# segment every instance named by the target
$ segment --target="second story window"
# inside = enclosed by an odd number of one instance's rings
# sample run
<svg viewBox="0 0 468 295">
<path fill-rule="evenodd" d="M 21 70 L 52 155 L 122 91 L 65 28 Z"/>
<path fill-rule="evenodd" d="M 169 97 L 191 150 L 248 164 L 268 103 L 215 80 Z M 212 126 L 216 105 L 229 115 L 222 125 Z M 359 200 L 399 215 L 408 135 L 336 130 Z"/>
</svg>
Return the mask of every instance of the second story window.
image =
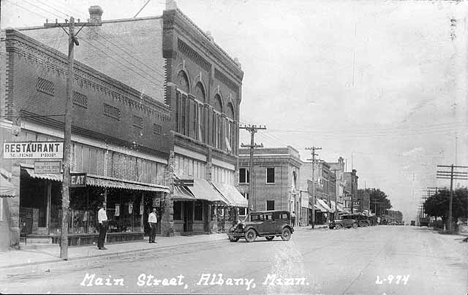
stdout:
<svg viewBox="0 0 468 295">
<path fill-rule="evenodd" d="M 249 173 L 248 169 L 244 168 L 240 168 L 239 171 L 239 183 L 249 183 Z"/>
<path fill-rule="evenodd" d="M 266 183 L 275 183 L 275 168 L 267 168 Z"/>
</svg>

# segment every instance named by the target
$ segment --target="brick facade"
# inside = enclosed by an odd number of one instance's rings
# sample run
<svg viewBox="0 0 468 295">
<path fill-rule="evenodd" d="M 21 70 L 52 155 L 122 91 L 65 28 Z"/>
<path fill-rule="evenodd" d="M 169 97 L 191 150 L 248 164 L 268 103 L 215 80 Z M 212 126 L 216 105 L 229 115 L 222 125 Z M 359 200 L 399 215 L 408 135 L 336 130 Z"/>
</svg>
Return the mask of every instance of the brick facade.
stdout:
<svg viewBox="0 0 468 295">
<path fill-rule="evenodd" d="M 298 151 L 289 146 L 285 148 L 268 148 L 256 149 L 254 152 L 253 164 L 254 170 L 252 174 L 249 173 L 249 181 L 253 181 L 253 195 L 248 195 L 252 200 L 253 210 L 258 211 L 267 210 L 267 202 L 274 202 L 274 210 L 289 210 L 293 211 L 300 207 L 299 201 L 299 171 L 302 165 Z M 239 168 L 249 170 L 249 149 L 241 149 L 239 155 Z M 249 183 L 240 183 L 239 188 L 245 194 L 249 193 Z M 267 177 L 268 169 L 274 169 L 274 182 L 269 183 Z"/>
</svg>

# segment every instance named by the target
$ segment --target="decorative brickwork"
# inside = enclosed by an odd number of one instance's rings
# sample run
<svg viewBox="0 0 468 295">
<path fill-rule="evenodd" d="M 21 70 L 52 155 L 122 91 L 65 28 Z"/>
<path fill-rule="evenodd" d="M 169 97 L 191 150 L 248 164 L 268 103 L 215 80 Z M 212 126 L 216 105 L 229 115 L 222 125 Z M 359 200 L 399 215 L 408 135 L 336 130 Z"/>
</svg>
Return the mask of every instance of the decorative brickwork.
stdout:
<svg viewBox="0 0 468 295">
<path fill-rule="evenodd" d="M 50 81 L 40 77 L 38 77 L 36 85 L 36 90 L 52 96 L 54 96 L 54 83 Z"/>
<path fill-rule="evenodd" d="M 143 118 L 135 115 L 133 115 L 133 126 L 138 128 L 141 129 L 143 128 L 143 124 L 144 124 Z"/>
<path fill-rule="evenodd" d="M 152 98 L 142 94 L 122 83 L 102 74 L 98 77 L 94 69 L 75 61 L 75 67 L 74 84 L 79 86 L 85 90 L 99 92 L 127 106 L 144 112 L 148 115 L 156 116 L 158 112 L 168 117 L 170 116 L 167 106 L 157 102 Z M 67 75 L 67 59 L 63 54 L 13 30 L 7 30 L 7 39 L 9 39 L 6 46 L 7 52 L 15 54 L 19 58 L 27 60 L 29 64 L 41 70 L 47 70 L 49 73 L 65 80 Z M 128 97 L 128 93 L 132 93 L 134 97 Z M 11 62 L 14 60 L 10 57 Z"/>
<path fill-rule="evenodd" d="M 184 42 L 182 40 L 178 39 L 178 50 L 196 63 L 206 71 L 209 72 L 211 67 L 211 64 L 188 45 Z"/>
<path fill-rule="evenodd" d="M 73 102 L 74 104 L 84 108 L 87 108 L 88 100 L 87 96 L 78 92 L 74 91 L 73 94 Z"/>
<path fill-rule="evenodd" d="M 119 108 L 112 106 L 108 104 L 104 103 L 104 115 L 115 119 L 120 120 L 120 112 Z"/>
<path fill-rule="evenodd" d="M 162 133 L 162 126 L 158 124 L 154 123 L 153 126 L 153 133 L 157 135 L 163 134 Z"/>
</svg>

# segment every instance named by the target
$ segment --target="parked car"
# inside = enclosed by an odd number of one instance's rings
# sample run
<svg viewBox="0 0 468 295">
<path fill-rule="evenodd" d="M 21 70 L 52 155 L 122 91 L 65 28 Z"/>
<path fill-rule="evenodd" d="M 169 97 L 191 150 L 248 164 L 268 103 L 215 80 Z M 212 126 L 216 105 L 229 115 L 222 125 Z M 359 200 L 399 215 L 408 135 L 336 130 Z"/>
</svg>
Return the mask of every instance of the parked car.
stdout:
<svg viewBox="0 0 468 295">
<path fill-rule="evenodd" d="M 227 234 L 231 242 L 237 242 L 240 238 L 244 238 L 248 242 L 253 242 L 258 237 L 264 237 L 269 241 L 273 240 L 275 236 L 281 237 L 282 240 L 287 241 L 290 239 L 294 230 L 291 224 L 291 215 L 289 211 L 282 211 L 277 210 L 273 211 L 263 211 L 253 212 L 248 215 L 244 221 L 239 222 L 230 229 Z"/>
<path fill-rule="evenodd" d="M 341 219 L 335 220 L 330 222 L 329 224 L 329 228 L 332 229 L 351 228 L 355 228 L 359 227 L 358 219 L 355 218 L 358 217 L 354 214 L 345 214 L 340 216 Z"/>
</svg>

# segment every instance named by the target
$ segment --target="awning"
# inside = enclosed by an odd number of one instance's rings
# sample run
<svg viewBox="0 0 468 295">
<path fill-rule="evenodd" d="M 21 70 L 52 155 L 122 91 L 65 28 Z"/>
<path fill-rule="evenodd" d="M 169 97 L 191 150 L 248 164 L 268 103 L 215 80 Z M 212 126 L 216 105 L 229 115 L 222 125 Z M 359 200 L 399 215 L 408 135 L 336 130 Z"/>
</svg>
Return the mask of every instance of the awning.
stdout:
<svg viewBox="0 0 468 295">
<path fill-rule="evenodd" d="M 28 168 L 22 167 L 22 169 L 26 171 L 30 177 L 38 179 L 42 179 L 55 181 L 62 182 L 62 174 L 46 174 L 36 173 L 34 172 L 34 168 Z"/>
<path fill-rule="evenodd" d="M 324 208 L 316 204 L 314 204 L 313 209 L 314 207 L 314 211 L 317 211 L 326 212 L 328 211 Z M 313 202 L 309 201 L 309 209 L 312 209 L 312 203 Z"/>
<path fill-rule="evenodd" d="M 95 175 L 87 174 L 86 179 L 86 184 L 92 186 L 104 187 L 109 188 L 118 188 L 122 189 L 135 190 L 157 192 L 161 192 L 170 193 L 169 188 L 166 186 L 158 185 L 154 184 L 137 182 L 119 179 L 101 176 Z"/>
<path fill-rule="evenodd" d="M 16 196 L 16 189 L 12 183 L 2 174 L 0 174 L 0 197 L 12 197 Z"/>
<path fill-rule="evenodd" d="M 186 186 L 174 186 L 174 190 L 172 198 L 175 200 L 180 201 L 193 201 L 197 199 L 195 197 Z"/>
<path fill-rule="evenodd" d="M 242 196 L 238 190 L 233 186 L 228 184 L 214 183 L 215 182 L 212 183 L 215 187 L 223 196 L 228 202 L 228 205 L 236 207 L 248 207 L 248 200 Z"/>
<path fill-rule="evenodd" d="M 326 202 L 318 198 L 316 200 L 316 204 L 320 209 L 323 212 L 331 212 L 331 208 L 325 203 Z"/>
<path fill-rule="evenodd" d="M 87 174 L 86 179 L 86 185 L 110 188 L 115 188 L 133 190 L 169 193 L 169 188 L 166 186 L 158 185 L 147 183 L 137 182 L 102 176 L 97 175 Z M 32 178 L 43 179 L 62 182 L 62 174 L 45 174 L 35 173 L 33 168 L 22 167 Z"/>
<path fill-rule="evenodd" d="M 207 180 L 203 179 L 195 178 L 194 181 L 194 185 L 189 187 L 189 189 L 195 197 L 196 199 L 205 200 L 212 202 L 221 202 L 227 204 L 228 202 L 224 198 Z"/>
</svg>

